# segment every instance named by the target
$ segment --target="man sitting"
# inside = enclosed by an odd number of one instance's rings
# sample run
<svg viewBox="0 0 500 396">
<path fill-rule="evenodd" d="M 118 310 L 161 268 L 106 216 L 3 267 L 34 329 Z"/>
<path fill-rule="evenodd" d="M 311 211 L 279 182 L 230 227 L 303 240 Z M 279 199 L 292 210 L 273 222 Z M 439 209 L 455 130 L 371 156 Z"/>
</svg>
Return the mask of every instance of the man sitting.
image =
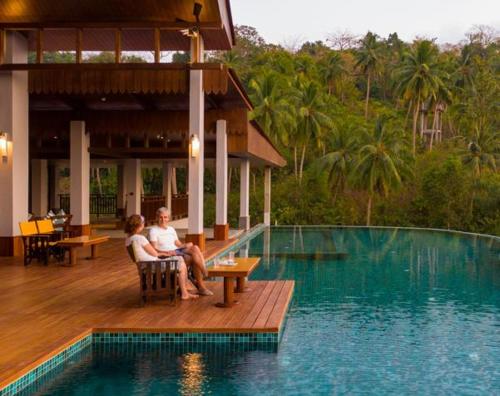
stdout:
<svg viewBox="0 0 500 396">
<path fill-rule="evenodd" d="M 208 273 L 205 266 L 205 261 L 202 253 L 198 247 L 191 243 L 183 243 L 179 240 L 176 232 L 174 228 L 168 225 L 170 214 L 167 208 L 163 207 L 158 209 L 156 213 L 158 225 L 150 228 L 148 238 L 151 244 L 160 254 L 171 255 L 179 255 L 184 257 L 186 264 L 192 268 L 196 282 L 199 295 L 213 295 L 213 292 L 206 288 L 204 280 Z"/>
</svg>

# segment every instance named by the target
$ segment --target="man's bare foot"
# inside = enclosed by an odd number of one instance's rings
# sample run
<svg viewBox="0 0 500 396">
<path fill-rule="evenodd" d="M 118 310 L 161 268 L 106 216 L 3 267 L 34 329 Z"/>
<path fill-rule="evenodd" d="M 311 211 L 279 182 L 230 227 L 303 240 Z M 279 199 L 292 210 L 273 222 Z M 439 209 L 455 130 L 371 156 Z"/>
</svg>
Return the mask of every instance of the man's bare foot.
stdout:
<svg viewBox="0 0 500 396">
<path fill-rule="evenodd" d="M 200 289 L 198 292 L 199 295 L 206 296 L 213 296 L 214 294 L 211 290 L 204 288 L 206 289 Z"/>
<path fill-rule="evenodd" d="M 181 298 L 183 300 L 195 299 L 199 298 L 199 296 L 194 294 L 187 293 L 187 295 L 182 295 Z"/>
</svg>

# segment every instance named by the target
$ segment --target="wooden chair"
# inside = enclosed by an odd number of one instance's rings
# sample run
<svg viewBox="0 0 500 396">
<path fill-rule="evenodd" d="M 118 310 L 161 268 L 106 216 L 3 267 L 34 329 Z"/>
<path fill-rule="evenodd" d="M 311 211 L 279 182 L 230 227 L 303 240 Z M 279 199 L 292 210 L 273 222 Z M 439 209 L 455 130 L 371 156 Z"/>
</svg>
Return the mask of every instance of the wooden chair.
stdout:
<svg viewBox="0 0 500 396">
<path fill-rule="evenodd" d="M 19 222 L 19 225 L 24 248 L 24 265 L 27 266 L 33 259 L 37 259 L 37 261 L 43 261 L 45 265 L 48 265 L 48 261 L 51 254 L 53 254 L 53 250 L 58 242 L 52 241 L 50 235 L 45 235 L 39 234 L 36 222 L 32 221 Z"/>
<path fill-rule="evenodd" d="M 136 261 L 136 255 L 134 251 L 133 243 L 126 248 L 132 261 L 136 264 L 138 272 L 140 292 L 141 306 L 144 306 L 146 301 L 151 301 L 152 297 L 157 297 L 165 296 L 169 298 L 171 304 L 174 305 L 177 303 L 178 295 L 178 277 L 179 261 L 175 258 L 167 258 L 154 261 Z"/>
</svg>

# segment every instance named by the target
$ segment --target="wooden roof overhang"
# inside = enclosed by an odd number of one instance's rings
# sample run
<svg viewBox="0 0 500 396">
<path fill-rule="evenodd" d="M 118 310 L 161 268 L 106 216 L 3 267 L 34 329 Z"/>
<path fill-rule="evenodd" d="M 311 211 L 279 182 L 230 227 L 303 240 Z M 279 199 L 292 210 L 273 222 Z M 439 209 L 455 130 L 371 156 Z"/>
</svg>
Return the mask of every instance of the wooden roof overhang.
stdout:
<svg viewBox="0 0 500 396">
<path fill-rule="evenodd" d="M 154 28 L 160 29 L 161 51 L 178 50 L 188 51 L 190 47 L 189 38 L 183 35 L 181 30 L 198 26 L 204 40 L 205 50 L 229 50 L 234 45 L 235 37 L 229 0 L 195 0 L 202 5 L 198 25 L 193 14 L 194 1 L 188 0 L 84 0 L 2 0 L 0 4 L 0 29 L 6 29 L 23 31 L 28 36 L 31 50 L 36 48 L 36 30 L 43 29 L 45 51 L 74 51 L 78 28 L 83 30 L 82 51 L 110 51 L 115 48 L 114 29 L 121 29 L 123 34 L 122 51 L 151 51 L 155 50 L 154 37 Z"/>
<path fill-rule="evenodd" d="M 186 158 L 188 146 L 189 114 L 189 69 L 204 69 L 205 111 L 205 151 L 207 158 L 215 157 L 215 125 L 218 118 L 227 120 L 229 155 L 235 157 L 250 158 L 254 164 L 263 164 L 273 166 L 284 166 L 285 162 L 266 135 L 255 122 L 248 119 L 252 105 L 241 83 L 233 71 L 219 64 L 155 64 L 83 64 L 61 65 L 41 64 L 37 65 L 24 65 L 29 72 L 31 154 L 35 158 L 68 158 L 70 120 L 86 120 L 86 127 L 91 137 L 91 153 L 94 158 Z"/>
</svg>

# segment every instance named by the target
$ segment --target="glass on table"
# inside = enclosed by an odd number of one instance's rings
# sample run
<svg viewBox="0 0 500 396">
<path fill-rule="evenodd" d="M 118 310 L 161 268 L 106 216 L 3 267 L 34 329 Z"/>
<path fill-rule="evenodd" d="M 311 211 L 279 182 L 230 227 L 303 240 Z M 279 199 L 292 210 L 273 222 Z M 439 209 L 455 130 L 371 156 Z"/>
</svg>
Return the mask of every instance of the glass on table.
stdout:
<svg viewBox="0 0 500 396">
<path fill-rule="evenodd" d="M 234 261 L 235 255 L 234 251 L 230 251 L 228 254 L 228 264 L 234 264 Z"/>
</svg>

